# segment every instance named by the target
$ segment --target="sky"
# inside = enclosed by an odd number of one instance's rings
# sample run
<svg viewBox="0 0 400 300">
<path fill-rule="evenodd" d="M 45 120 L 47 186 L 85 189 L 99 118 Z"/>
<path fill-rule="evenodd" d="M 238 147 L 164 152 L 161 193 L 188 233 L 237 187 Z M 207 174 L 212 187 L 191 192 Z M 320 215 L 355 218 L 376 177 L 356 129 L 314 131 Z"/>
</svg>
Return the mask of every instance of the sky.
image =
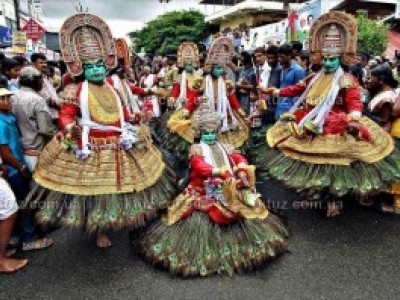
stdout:
<svg viewBox="0 0 400 300">
<path fill-rule="evenodd" d="M 83 6 L 88 6 L 89 12 L 104 18 L 110 27 L 112 32 L 115 37 L 126 37 L 127 33 L 140 28 L 147 22 L 153 19 L 167 11 L 187 9 L 197 9 L 206 14 L 205 5 L 198 5 L 196 0 L 170 0 L 169 4 L 160 3 L 160 0 L 80 0 Z M 49 31 L 57 31 L 61 26 L 64 20 L 75 12 L 79 0 L 47 0 L 42 0 L 43 17 L 44 25 Z"/>
</svg>

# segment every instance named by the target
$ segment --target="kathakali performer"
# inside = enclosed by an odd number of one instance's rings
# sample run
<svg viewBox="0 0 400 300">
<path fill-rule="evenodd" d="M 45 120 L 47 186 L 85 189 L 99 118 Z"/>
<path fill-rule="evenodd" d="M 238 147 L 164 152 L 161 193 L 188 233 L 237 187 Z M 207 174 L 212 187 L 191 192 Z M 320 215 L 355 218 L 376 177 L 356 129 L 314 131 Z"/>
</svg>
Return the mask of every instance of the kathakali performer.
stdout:
<svg viewBox="0 0 400 300">
<path fill-rule="evenodd" d="M 164 164 L 162 154 L 153 144 L 147 127 L 138 125 L 138 115 L 133 115 L 126 103 L 122 101 L 118 93 L 106 80 L 106 69 L 115 67 L 116 63 L 115 45 L 110 30 L 105 22 L 97 16 L 86 13 L 80 13 L 67 18 L 60 31 L 60 41 L 63 58 L 72 76 L 84 75 L 84 82 L 68 85 L 64 91 L 64 102 L 60 112 L 59 124 L 61 131 L 48 145 L 41 154 L 34 176 L 37 185 L 27 198 L 27 205 L 32 208 L 38 208 L 37 220 L 42 224 L 82 227 L 90 233 L 96 233 L 98 247 L 109 247 L 111 243 L 104 230 L 117 229 L 144 225 L 157 215 L 158 210 L 167 206 L 168 202 L 175 194 L 173 175 Z"/>
<path fill-rule="evenodd" d="M 199 51 L 197 45 L 191 42 L 184 42 L 179 47 L 177 53 L 177 60 L 178 74 L 176 82 L 173 85 L 168 101 L 169 111 L 165 112 L 162 118 L 162 123 L 159 129 L 159 136 L 162 147 L 175 156 L 178 160 L 176 167 L 180 167 L 187 168 L 187 155 L 190 145 L 193 141 L 192 131 L 190 129 L 191 120 L 183 118 L 183 111 L 186 111 L 185 106 L 189 103 L 196 103 L 202 95 L 203 89 L 203 77 L 196 75 L 195 70 L 200 67 L 199 56 Z M 187 133 L 189 130 L 189 136 Z"/>
<path fill-rule="evenodd" d="M 281 119 L 268 131 L 266 136 L 269 147 L 263 151 L 264 157 L 258 168 L 288 186 L 305 193 L 308 199 L 317 200 L 323 196 L 327 202 L 327 216 L 336 216 L 339 212 L 338 205 L 334 200 L 349 194 L 365 195 L 388 188 L 397 180 L 400 174 L 399 152 L 394 149 L 394 142 L 390 135 L 370 119 L 362 116 L 363 106 L 360 97 L 360 87 L 356 79 L 346 71 L 356 52 L 357 38 L 357 28 L 355 20 L 352 16 L 342 12 L 334 11 L 321 16 L 313 25 L 310 32 L 310 56 L 322 56 L 323 68 L 320 72 L 293 86 L 280 89 L 261 89 L 266 93 L 283 97 L 300 97 L 289 112 L 282 115 Z"/>
<path fill-rule="evenodd" d="M 218 132 L 221 128 L 221 117 L 205 100 L 194 113 L 191 125 L 201 141 L 191 146 L 189 157 L 190 163 L 190 181 L 185 189 L 168 208 L 166 215 L 143 232 L 134 241 L 134 245 L 151 263 L 167 268 L 171 273 L 182 276 L 206 276 L 214 274 L 230 274 L 254 268 L 277 256 L 286 250 L 287 230 L 277 217 L 267 210 L 255 188 L 255 167 L 248 164 L 247 159 L 231 146 L 218 141 Z"/>
<path fill-rule="evenodd" d="M 202 89 L 204 97 L 208 99 L 210 107 L 222 116 L 222 126 L 219 135 L 219 139 L 223 142 L 230 144 L 238 148 L 242 146 L 248 138 L 249 134 L 249 130 L 246 123 L 244 110 L 242 110 L 234 92 L 234 84 L 228 81 L 224 78 L 226 63 L 232 59 L 234 52 L 232 42 L 229 38 L 221 37 L 214 41 L 209 51 L 206 63 L 209 69 L 204 81 Z M 200 98 L 193 95 L 187 98 L 187 102 L 183 108 L 172 115 L 167 124 L 170 131 L 175 133 L 185 140 L 185 147 L 183 147 L 186 151 L 195 140 L 195 132 L 191 126 L 193 114 L 198 107 Z"/>
</svg>

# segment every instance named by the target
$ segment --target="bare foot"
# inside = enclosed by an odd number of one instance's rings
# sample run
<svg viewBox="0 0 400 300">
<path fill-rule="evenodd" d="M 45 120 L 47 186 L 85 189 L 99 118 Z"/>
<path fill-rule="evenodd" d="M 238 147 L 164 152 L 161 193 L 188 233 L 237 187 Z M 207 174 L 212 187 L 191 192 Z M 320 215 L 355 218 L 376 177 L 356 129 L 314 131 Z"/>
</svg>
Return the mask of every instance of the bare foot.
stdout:
<svg viewBox="0 0 400 300">
<path fill-rule="evenodd" d="M 327 205 L 327 217 L 335 217 L 339 215 L 339 208 L 336 202 L 328 202 Z"/>
<path fill-rule="evenodd" d="M 97 240 L 96 242 L 98 247 L 101 248 L 107 248 L 113 245 L 112 244 L 108 236 L 101 232 L 98 232 L 97 235 Z"/>
<path fill-rule="evenodd" d="M 27 265 L 28 261 L 27 259 L 18 259 L 2 258 L 4 259 L 0 259 L 0 273 L 12 273 L 17 271 L 21 269 Z"/>
</svg>

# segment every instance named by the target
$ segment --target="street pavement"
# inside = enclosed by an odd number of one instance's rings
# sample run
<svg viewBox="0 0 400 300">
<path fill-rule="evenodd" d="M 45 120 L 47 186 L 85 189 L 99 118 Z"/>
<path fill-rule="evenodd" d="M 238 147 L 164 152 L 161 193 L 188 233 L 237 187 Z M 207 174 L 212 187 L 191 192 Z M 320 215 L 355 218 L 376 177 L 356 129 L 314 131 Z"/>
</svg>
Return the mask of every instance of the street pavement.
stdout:
<svg viewBox="0 0 400 300">
<path fill-rule="evenodd" d="M 0 275 L 0 299 L 194 299 L 243 299 L 247 300 L 266 299 L 397 299 L 400 292 L 400 217 L 383 215 L 375 210 L 354 205 L 346 206 L 343 213 L 338 219 L 327 220 L 319 210 L 299 208 L 297 195 L 276 184 L 267 183 L 262 189 L 265 196 L 274 203 L 279 200 L 280 205 L 288 219 L 291 235 L 288 253 L 256 272 L 232 276 L 215 276 L 207 278 L 187 279 L 176 278 L 161 270 L 153 268 L 136 255 L 130 246 L 128 231 L 113 233 L 113 247 L 107 250 L 96 249 L 92 239 L 78 230 L 60 230 L 52 234 L 55 244 L 51 249 L 26 255 L 30 260 L 29 266 L 18 273 L 11 275 Z"/>
</svg>

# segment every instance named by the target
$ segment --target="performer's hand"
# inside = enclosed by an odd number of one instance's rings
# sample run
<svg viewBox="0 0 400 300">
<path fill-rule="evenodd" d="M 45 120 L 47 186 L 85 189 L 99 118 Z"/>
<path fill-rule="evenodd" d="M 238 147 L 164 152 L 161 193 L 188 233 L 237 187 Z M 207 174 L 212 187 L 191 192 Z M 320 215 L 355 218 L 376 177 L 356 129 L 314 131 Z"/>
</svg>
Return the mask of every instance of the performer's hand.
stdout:
<svg viewBox="0 0 400 300">
<path fill-rule="evenodd" d="M 250 184 L 248 180 L 248 175 L 246 171 L 239 171 L 238 174 L 237 174 L 239 178 L 242 182 L 245 187 L 250 187 Z"/>
</svg>

